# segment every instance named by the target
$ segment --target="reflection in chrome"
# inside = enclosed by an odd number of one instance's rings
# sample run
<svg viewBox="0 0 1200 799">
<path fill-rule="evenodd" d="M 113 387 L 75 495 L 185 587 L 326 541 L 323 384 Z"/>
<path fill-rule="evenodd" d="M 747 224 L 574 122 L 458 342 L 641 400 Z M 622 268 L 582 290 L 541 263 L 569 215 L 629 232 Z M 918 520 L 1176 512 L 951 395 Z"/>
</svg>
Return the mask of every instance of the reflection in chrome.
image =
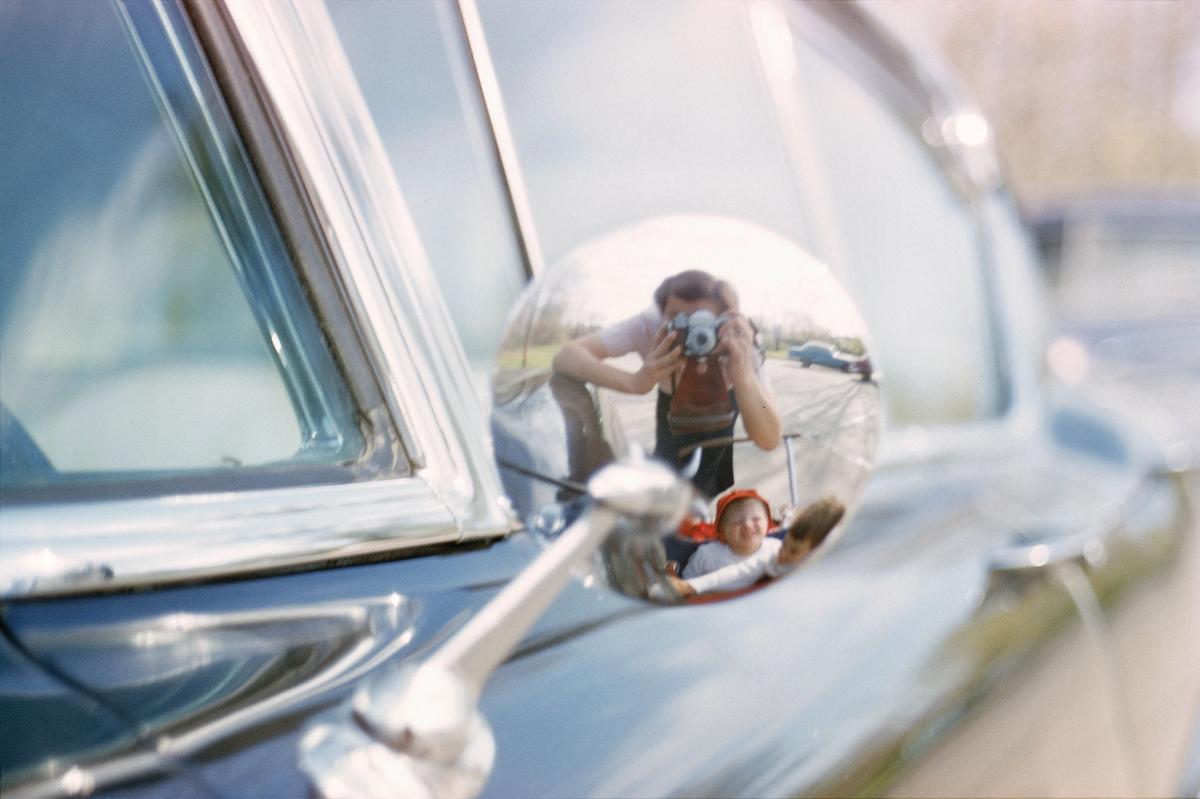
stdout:
<svg viewBox="0 0 1200 799">
<path fill-rule="evenodd" d="M 520 298 L 502 343 L 493 388 L 493 436 L 502 479 L 520 517 L 536 530 L 579 498 L 568 486 L 587 481 L 591 474 L 634 443 L 652 452 L 658 439 L 657 389 L 641 396 L 587 384 L 555 372 L 550 362 L 565 343 L 606 329 L 652 308 L 652 292 L 669 276 L 697 268 L 731 284 L 737 295 L 737 310 L 751 321 L 761 360 L 756 375 L 774 397 L 782 424 L 783 447 L 764 449 L 752 443 L 739 416 L 731 436 L 727 428 L 680 445 L 680 473 L 698 448 L 731 448 L 735 486 L 756 488 L 775 508 L 789 511 L 828 496 L 850 507 L 871 468 L 881 420 L 879 384 L 871 366 L 869 334 L 856 307 L 826 266 L 794 243 L 757 225 L 733 218 L 682 215 L 647 219 L 582 245 L 547 270 Z M 633 352 L 605 362 L 632 373 L 642 362 Z M 830 353 L 828 359 L 801 363 L 792 355 L 808 347 Z M 609 570 L 632 576 L 643 570 L 628 562 L 614 569 Z M 635 535 L 633 549 L 655 555 Z"/>
<path fill-rule="evenodd" d="M 587 486 L 596 503 L 552 545 L 419 666 L 406 665 L 360 688 L 351 702 L 318 719 L 303 733 L 299 762 L 318 795 L 325 798 L 423 796 L 439 799 L 459 799 L 476 795 L 487 781 L 494 755 L 494 742 L 489 727 L 477 711 L 477 701 L 486 682 L 570 579 L 573 573 L 620 524 L 637 531 L 640 537 L 650 542 L 679 523 L 691 502 L 694 490 L 671 470 L 636 451 L 600 471 Z"/>
<path fill-rule="evenodd" d="M 253 726 L 292 711 L 304 701 L 355 680 L 394 657 L 412 641 L 415 608 L 407 596 L 391 595 L 262 611 L 220 614 L 176 613 L 113 625 L 93 625 L 81 631 L 32 633 L 27 640 L 35 651 L 54 651 L 90 676 L 97 689 L 113 696 L 138 696 L 138 706 L 127 709 L 154 744 L 154 754 L 131 750 L 83 768 L 75 767 L 13 791 L 13 796 L 86 795 L 94 789 L 173 766 L 176 760 Z M 200 672 L 225 674 L 208 693 L 198 697 L 179 689 Z M 109 667 L 116 657 L 123 664 L 120 670 Z"/>
<path fill-rule="evenodd" d="M 1105 690 L 1101 692 L 1112 727 L 1120 742 L 1119 750 L 1123 756 L 1117 765 L 1122 783 L 1116 793 L 1123 795 L 1136 795 L 1145 792 L 1145 783 L 1137 768 L 1136 748 L 1132 732 L 1135 728 L 1121 678 L 1116 665 L 1119 661 L 1098 596 L 1078 560 L 1061 561 L 1054 569 L 1054 574 L 1068 592 L 1088 631 L 1087 641 L 1096 651 L 1094 662 L 1098 664 Z"/>
</svg>

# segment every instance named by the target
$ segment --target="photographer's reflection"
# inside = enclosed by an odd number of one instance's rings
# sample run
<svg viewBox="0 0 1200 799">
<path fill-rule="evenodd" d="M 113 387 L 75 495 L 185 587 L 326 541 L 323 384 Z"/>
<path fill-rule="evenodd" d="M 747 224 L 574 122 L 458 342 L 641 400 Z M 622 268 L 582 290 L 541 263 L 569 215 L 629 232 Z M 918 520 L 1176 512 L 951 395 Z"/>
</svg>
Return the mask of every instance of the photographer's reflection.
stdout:
<svg viewBox="0 0 1200 799">
<path fill-rule="evenodd" d="M 737 294 L 731 285 L 701 270 L 687 270 L 666 279 L 653 293 L 653 304 L 635 316 L 564 344 L 552 361 L 556 373 L 629 394 L 644 394 L 658 386 L 655 420 L 655 456 L 679 467 L 683 451 L 703 442 L 731 438 L 739 411 L 748 437 L 762 450 L 773 450 L 781 441 L 781 418 L 769 389 L 761 378 L 764 357 L 756 343 L 750 321 L 739 312 Z M 734 483 L 732 443 L 704 447 L 698 470 L 691 480 L 698 490 L 711 498 Z M 633 373 L 604 361 L 637 351 L 643 362 Z"/>
</svg>

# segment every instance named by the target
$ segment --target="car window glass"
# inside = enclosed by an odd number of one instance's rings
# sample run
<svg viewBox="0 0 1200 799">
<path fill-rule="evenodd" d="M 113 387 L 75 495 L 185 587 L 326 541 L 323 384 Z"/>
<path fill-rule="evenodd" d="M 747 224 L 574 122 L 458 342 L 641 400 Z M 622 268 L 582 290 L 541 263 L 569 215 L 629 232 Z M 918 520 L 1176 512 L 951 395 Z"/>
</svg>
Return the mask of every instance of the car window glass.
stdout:
<svg viewBox="0 0 1200 799">
<path fill-rule="evenodd" d="M 1200 214 L 1189 219 L 1181 215 L 1174 218 L 1165 214 L 1160 218 L 1107 219 L 1100 215 L 1068 219 L 1063 238 L 1056 298 L 1064 315 L 1072 319 L 1091 319 L 1149 317 L 1158 314 L 1197 317 L 1200 307 Z"/>
<path fill-rule="evenodd" d="M 888 417 L 894 425 L 953 423 L 986 417 L 998 411 L 998 387 L 979 243 L 971 206 L 953 187 L 916 131 L 889 106 L 882 91 L 871 89 L 812 47 L 800 42 L 796 46 L 799 80 L 840 231 L 845 270 L 871 326 L 884 383 Z"/>
<path fill-rule="evenodd" d="M 9 488 L 85 479 L 111 481 L 269 464 L 335 464 L 356 458 L 364 447 L 352 404 L 219 96 L 194 41 L 170 40 L 162 19 L 186 29 L 180 9 L 167 2 L 157 11 L 148 4 L 38 2 L 5 7 L 0 15 L 0 72 L 22 78 L 0 84 L 0 239 L 3 243 L 0 302 L 3 483 Z"/>
<path fill-rule="evenodd" d="M 741 218 L 765 226 L 801 244 L 809 244 L 800 200 L 751 35 L 746 3 L 541 2 L 517 3 L 481 2 L 480 10 L 545 258 L 551 263 L 579 244 L 636 221 L 663 214 L 703 213 Z"/>
<path fill-rule="evenodd" d="M 453 7 L 445 3 L 365 3 L 354 0 L 332 0 L 327 5 L 378 130 L 469 359 L 478 373 L 491 366 L 509 307 L 524 284 L 525 272 L 499 176 L 490 133 Z"/>
</svg>

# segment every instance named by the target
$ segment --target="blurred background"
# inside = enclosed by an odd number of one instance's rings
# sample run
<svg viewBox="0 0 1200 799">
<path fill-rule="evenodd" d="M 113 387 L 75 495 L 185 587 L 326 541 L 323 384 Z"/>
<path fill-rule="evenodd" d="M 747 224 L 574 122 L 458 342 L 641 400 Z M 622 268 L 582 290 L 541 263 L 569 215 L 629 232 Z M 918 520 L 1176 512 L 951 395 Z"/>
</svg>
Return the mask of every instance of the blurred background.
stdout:
<svg viewBox="0 0 1200 799">
<path fill-rule="evenodd" d="M 1046 363 L 1064 385 L 1087 385 L 1096 403 L 1122 406 L 1157 439 L 1171 469 L 1200 468 L 1200 203 L 1200 3 L 1193 0 L 880 0 L 872 5 L 907 32 L 940 49 L 991 121 L 1006 172 L 1040 247 L 1053 315 Z"/>
<path fill-rule="evenodd" d="M 942 50 L 992 121 L 1011 181 L 1026 207 L 1039 208 L 1072 197 L 1117 191 L 1196 196 L 1200 191 L 1200 2 L 1187 0 L 911 0 L 901 3 L 889 0 L 890 16 L 910 25 Z"/>
</svg>

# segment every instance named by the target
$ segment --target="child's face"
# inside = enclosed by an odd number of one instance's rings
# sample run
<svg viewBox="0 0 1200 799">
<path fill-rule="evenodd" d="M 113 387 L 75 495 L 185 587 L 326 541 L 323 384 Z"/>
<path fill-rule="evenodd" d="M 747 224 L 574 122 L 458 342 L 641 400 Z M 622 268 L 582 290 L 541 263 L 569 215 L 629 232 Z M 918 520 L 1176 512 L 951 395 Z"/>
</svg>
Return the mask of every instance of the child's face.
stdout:
<svg viewBox="0 0 1200 799">
<path fill-rule="evenodd" d="M 812 546 L 807 540 L 799 541 L 785 537 L 777 556 L 779 564 L 787 566 L 798 564 L 808 557 L 812 550 Z"/>
<path fill-rule="evenodd" d="M 749 499 L 734 504 L 723 513 L 721 519 L 721 539 L 738 555 L 751 555 L 760 548 L 767 531 L 769 522 L 765 509 L 760 501 Z"/>
</svg>

